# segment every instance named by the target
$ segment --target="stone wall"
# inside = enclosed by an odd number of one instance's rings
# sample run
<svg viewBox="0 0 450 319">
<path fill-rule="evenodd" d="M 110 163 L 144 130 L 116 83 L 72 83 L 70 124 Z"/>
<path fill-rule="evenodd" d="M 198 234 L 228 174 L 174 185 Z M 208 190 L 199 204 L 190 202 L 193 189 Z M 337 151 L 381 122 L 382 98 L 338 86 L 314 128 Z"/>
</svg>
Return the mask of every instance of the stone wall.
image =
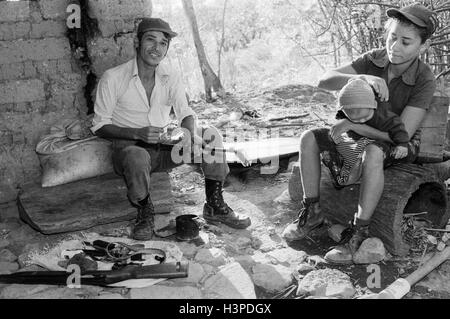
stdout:
<svg viewBox="0 0 450 319">
<path fill-rule="evenodd" d="M 89 5 L 88 14 L 90 18 L 96 20 L 98 24 L 99 33 L 94 37 L 87 41 L 88 52 L 92 67 L 92 71 L 98 76 L 112 65 L 117 65 L 126 61 L 135 54 L 133 43 L 134 31 L 138 22 L 140 17 L 151 17 L 151 0 L 89 0 Z"/>
<path fill-rule="evenodd" d="M 39 180 L 41 172 L 35 147 L 41 136 L 47 134 L 51 126 L 66 119 L 86 117 L 88 110 L 85 97 L 87 88 L 86 81 L 88 74 L 96 80 L 106 69 L 125 61 L 134 55 L 132 42 L 135 25 L 139 18 L 151 15 L 151 0 L 52 0 L 8 1 L 0 0 L 0 203 L 13 200 L 17 193 L 17 188 L 25 183 Z M 70 13 L 66 12 L 68 4 L 78 4 L 87 9 L 82 12 L 81 21 L 89 20 L 95 22 L 99 30 L 92 30 L 91 37 L 84 36 L 85 45 L 81 48 L 70 40 L 70 33 L 66 21 Z M 80 51 L 87 55 L 83 65 L 80 61 Z"/>
</svg>

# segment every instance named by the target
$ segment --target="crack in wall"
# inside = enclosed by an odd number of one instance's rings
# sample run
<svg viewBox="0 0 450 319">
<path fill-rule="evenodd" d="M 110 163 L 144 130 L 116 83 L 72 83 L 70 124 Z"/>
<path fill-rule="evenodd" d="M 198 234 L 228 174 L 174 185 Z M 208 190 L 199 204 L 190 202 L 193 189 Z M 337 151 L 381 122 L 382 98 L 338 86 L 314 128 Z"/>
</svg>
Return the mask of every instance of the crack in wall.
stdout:
<svg viewBox="0 0 450 319">
<path fill-rule="evenodd" d="M 86 114 L 92 114 L 94 111 L 94 104 L 95 100 L 93 94 L 97 81 L 97 77 L 92 69 L 92 62 L 89 57 L 87 43 L 92 39 L 99 35 L 100 33 L 97 20 L 90 17 L 88 13 L 89 7 L 88 0 L 78 0 L 77 2 L 80 6 L 80 28 L 76 28 L 68 29 L 67 34 L 73 56 L 83 71 L 86 72 L 86 85 L 84 88 L 84 95 L 86 102 L 87 109 Z"/>
</svg>

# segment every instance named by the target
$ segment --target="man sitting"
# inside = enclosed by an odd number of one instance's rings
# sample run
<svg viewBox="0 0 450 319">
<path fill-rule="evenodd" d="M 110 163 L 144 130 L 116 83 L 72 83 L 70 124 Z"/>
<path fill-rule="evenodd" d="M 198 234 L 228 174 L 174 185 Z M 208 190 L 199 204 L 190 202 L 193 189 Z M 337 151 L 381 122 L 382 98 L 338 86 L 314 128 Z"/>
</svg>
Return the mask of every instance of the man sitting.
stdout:
<svg viewBox="0 0 450 319">
<path fill-rule="evenodd" d="M 172 107 L 180 126 L 188 132 L 190 147 L 195 142 L 203 146 L 208 143 L 201 136 L 207 136 L 210 141 L 214 141 L 214 146 L 219 149 L 223 147 L 221 134 L 214 128 L 196 128 L 196 114 L 188 105 L 183 84 L 178 73 L 167 65 L 161 63 L 166 56 L 171 39 L 177 35 L 170 27 L 168 23 L 158 18 L 145 18 L 139 24 L 135 40 L 136 57 L 126 63 L 105 71 L 98 84 L 94 109 L 95 113 L 91 130 L 100 137 L 110 139 L 113 144 L 113 162 L 115 171 L 125 179 L 128 191 L 128 197 L 132 204 L 137 207 L 137 216 L 131 237 L 137 240 L 149 240 L 153 237 L 154 223 L 154 209 L 149 192 L 151 172 L 169 169 L 184 163 L 175 159 L 172 153 L 172 147 L 165 147 L 161 143 L 161 135 L 170 122 L 170 114 Z M 222 186 L 229 169 L 223 152 L 220 160 L 208 161 L 202 156 L 200 162 L 205 178 L 206 201 L 203 211 L 205 220 L 212 223 L 219 222 L 235 228 L 247 228 L 251 223 L 249 217 L 237 214 L 225 203 L 222 194 Z"/>
</svg>

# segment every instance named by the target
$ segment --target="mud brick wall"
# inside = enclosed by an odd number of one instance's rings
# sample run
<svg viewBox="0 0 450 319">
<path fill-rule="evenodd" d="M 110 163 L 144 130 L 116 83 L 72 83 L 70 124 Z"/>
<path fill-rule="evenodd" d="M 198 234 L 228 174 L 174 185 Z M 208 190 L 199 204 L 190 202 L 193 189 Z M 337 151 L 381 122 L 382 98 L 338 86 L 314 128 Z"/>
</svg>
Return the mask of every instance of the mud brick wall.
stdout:
<svg viewBox="0 0 450 319">
<path fill-rule="evenodd" d="M 137 25 L 141 18 L 151 16 L 152 8 L 151 0 L 89 0 L 88 16 L 97 22 L 99 32 L 92 38 L 87 41 L 88 54 L 91 62 L 91 70 L 99 77 L 104 71 L 112 66 L 125 62 L 135 55 L 133 43 L 134 32 Z"/>
<path fill-rule="evenodd" d="M 43 135 L 48 134 L 50 127 L 66 119 L 85 118 L 89 110 L 87 105 L 95 82 L 106 69 L 119 64 L 134 56 L 133 43 L 133 33 L 139 18 L 151 16 L 151 0 L 48 0 L 12 1 L 0 0 L 0 203 L 14 200 L 18 188 L 25 183 L 40 180 L 41 170 L 35 148 L 37 143 Z M 67 19 L 71 13 L 66 11 L 69 4 L 78 4 L 83 8 L 81 16 L 82 24 L 88 20 L 92 22 L 82 45 L 78 42 L 74 44 L 67 26 Z M 81 61 L 79 52 L 84 52 L 85 59 Z M 89 78 L 91 85 L 86 85 Z"/>
</svg>

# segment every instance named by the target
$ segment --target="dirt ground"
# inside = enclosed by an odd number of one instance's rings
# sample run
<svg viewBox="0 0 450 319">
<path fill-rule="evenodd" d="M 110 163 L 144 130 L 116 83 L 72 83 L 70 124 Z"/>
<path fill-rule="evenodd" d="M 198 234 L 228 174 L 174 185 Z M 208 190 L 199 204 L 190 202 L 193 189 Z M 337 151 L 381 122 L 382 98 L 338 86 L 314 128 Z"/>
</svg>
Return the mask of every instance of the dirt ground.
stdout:
<svg viewBox="0 0 450 319">
<path fill-rule="evenodd" d="M 328 125 L 333 122 L 334 112 L 334 97 L 328 93 L 309 86 L 289 86 L 270 92 L 257 92 L 210 103 L 195 101 L 192 106 L 199 116 L 200 122 L 217 125 L 225 134 L 233 129 L 253 132 L 268 125 L 305 122 L 296 126 L 279 127 L 279 136 L 300 136 L 301 132 L 311 127 Z M 286 243 L 280 237 L 284 227 L 294 219 L 299 208 L 298 203 L 291 201 L 287 193 L 288 183 L 290 175 L 290 164 L 297 160 L 296 156 L 282 159 L 277 174 L 261 174 L 259 165 L 245 168 L 239 165 L 231 165 L 231 172 L 225 184 L 224 197 L 231 207 L 245 211 L 252 219 L 252 236 L 261 238 L 262 243 L 258 249 L 262 251 L 286 247 Z M 381 273 L 381 287 L 368 289 L 366 281 L 370 273 L 365 265 L 353 265 L 336 267 L 319 263 L 318 268 L 335 268 L 349 275 L 357 291 L 357 296 L 382 290 L 400 276 L 403 277 L 415 270 L 420 260 L 420 256 L 412 255 L 401 259 L 391 258 L 380 263 Z M 50 245 L 74 234 L 65 234 L 46 236 L 36 232 L 18 219 L 17 209 L 13 203 L 1 207 L 2 211 L 0 222 L 9 227 L 0 234 L 11 242 L 10 250 L 20 258 L 26 250 Z M 170 173 L 176 209 L 180 213 L 188 213 L 201 214 L 204 200 L 203 177 L 197 168 L 185 165 L 175 169 Z M 323 256 L 334 243 L 327 235 L 327 229 L 321 228 L 313 233 L 308 240 L 301 243 L 294 243 L 289 247 L 305 252 L 310 256 L 316 255 Z M 413 287 L 412 291 L 405 296 L 409 299 L 422 298 L 450 298 L 450 291 L 434 291 L 419 284 Z M 224 235 L 218 236 L 215 240 L 227 243 L 238 236 L 249 236 L 248 230 L 233 230 L 224 225 Z M 92 228 L 88 231 L 100 232 L 122 227 L 128 223 L 116 223 Z M 307 114 L 300 119 L 281 121 L 268 121 L 273 117 L 278 117 L 295 114 Z M 256 289 L 258 298 L 273 298 L 275 295 Z M 295 291 L 283 298 L 296 298 Z M 270 238 L 266 241 L 267 233 L 270 233 Z M 0 284 L 0 293 L 4 286 Z"/>
</svg>

